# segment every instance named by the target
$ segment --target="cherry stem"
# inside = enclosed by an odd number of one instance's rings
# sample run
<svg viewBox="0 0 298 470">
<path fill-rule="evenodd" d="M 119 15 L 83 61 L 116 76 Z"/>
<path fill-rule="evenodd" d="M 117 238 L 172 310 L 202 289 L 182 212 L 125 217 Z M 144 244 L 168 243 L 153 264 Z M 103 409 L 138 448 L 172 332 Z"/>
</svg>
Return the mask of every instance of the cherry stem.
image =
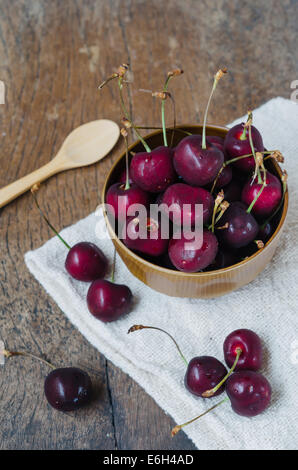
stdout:
<svg viewBox="0 0 298 470">
<path fill-rule="evenodd" d="M 148 126 L 136 126 L 137 129 L 152 130 L 162 130 L 162 127 Z M 176 128 L 167 127 L 166 129 L 169 130 L 173 130 L 190 136 L 194 134 L 179 128 L 174 127 Z"/>
<path fill-rule="evenodd" d="M 276 209 L 264 222 L 260 227 L 261 229 L 264 228 L 267 223 L 270 222 L 279 211 L 281 208 L 284 202 L 285 195 L 287 188 L 287 178 L 285 178 L 283 182 L 283 194 L 281 200 Z M 286 174 L 285 170 L 284 173 Z"/>
<path fill-rule="evenodd" d="M 119 92 L 120 100 L 121 107 L 124 114 L 124 115 L 131 125 L 134 130 L 135 130 L 136 134 L 142 143 L 145 149 L 148 153 L 152 151 L 141 135 L 138 131 L 131 118 L 126 108 L 122 92 L 123 86 L 123 76 L 120 76 L 118 79 Z"/>
<path fill-rule="evenodd" d="M 174 146 L 173 145 L 173 141 L 176 128 L 176 108 L 175 101 L 172 95 L 170 95 L 170 98 L 172 102 L 173 106 L 173 112 L 174 116 L 173 129 L 171 136 L 171 140 L 170 147 Z"/>
<path fill-rule="evenodd" d="M 210 191 L 212 195 L 219 177 L 223 170 L 226 166 L 240 160 L 254 155 L 251 153 L 249 154 L 247 154 L 225 161 L 219 171 L 213 183 L 211 191 Z M 259 152 L 262 153 L 264 155 L 268 155 L 268 158 L 273 151 L 265 151 L 263 152 Z"/>
<path fill-rule="evenodd" d="M 205 398 L 209 398 L 213 396 L 217 391 L 225 382 L 228 378 L 233 372 L 236 366 L 243 351 L 242 350 L 239 346 L 236 350 L 237 354 L 234 362 L 230 370 L 222 380 L 213 388 L 206 391 L 202 393 L 202 396 Z"/>
<path fill-rule="evenodd" d="M 247 123 L 248 121 L 249 138 L 250 146 L 254 157 L 255 163 L 258 179 L 258 183 L 261 184 L 262 182 L 260 171 L 257 160 L 255 150 L 253 141 L 252 136 L 251 128 L 252 114 L 250 111 L 248 114 L 248 118 Z"/>
<path fill-rule="evenodd" d="M 122 92 L 124 78 L 125 74 L 125 69 L 126 71 L 128 67 L 125 63 L 120 67 L 118 72 L 113 74 L 100 84 L 98 88 L 100 90 L 112 80 L 116 78 L 118 78 L 118 85 L 119 89 L 120 101 L 121 108 L 126 118 L 129 122 L 132 128 L 135 130 L 136 134 L 142 143 L 144 147 L 147 152 L 151 152 L 150 148 L 138 131 L 136 127 L 132 121 L 126 108 Z"/>
<path fill-rule="evenodd" d="M 14 351 L 3 350 L 2 352 L 5 357 L 7 358 L 15 356 L 24 356 L 32 358 L 38 360 L 43 363 L 49 366 L 49 367 L 53 369 L 57 368 L 47 361 L 33 354 L 28 352 L 24 352 Z"/>
<path fill-rule="evenodd" d="M 35 192 L 36 192 L 36 186 L 34 186 L 31 188 L 31 192 L 33 196 L 35 203 L 41 215 L 51 229 L 62 242 L 70 251 L 71 247 L 66 241 L 65 241 L 54 227 L 50 222 L 44 213 L 41 209 L 38 202 Z"/>
<path fill-rule="evenodd" d="M 242 141 L 247 139 L 247 134 L 246 136 L 247 132 L 247 129 L 245 125 L 244 124 L 244 128 L 242 133 L 239 138 L 241 141 L 242 139 Z"/>
<path fill-rule="evenodd" d="M 251 211 L 253 208 L 256 202 L 260 196 L 266 185 L 266 171 L 264 171 L 264 180 L 262 186 L 260 190 L 257 194 L 254 199 L 251 203 L 246 212 L 249 213 L 251 213 Z"/>
<path fill-rule="evenodd" d="M 181 425 L 177 425 L 172 429 L 171 434 L 172 437 L 176 435 L 181 429 L 182 428 L 192 423 L 205 415 L 219 406 L 225 402 L 226 402 L 230 399 L 227 397 L 203 413 L 196 417 L 188 421 Z"/>
<path fill-rule="evenodd" d="M 114 249 L 113 260 L 112 269 L 111 278 L 111 282 L 115 283 L 115 274 L 116 258 L 116 252 L 117 254 L 115 247 Z"/>
<path fill-rule="evenodd" d="M 127 190 L 130 189 L 129 174 L 129 160 L 128 153 L 129 155 L 128 147 L 127 134 L 126 129 L 122 128 L 121 133 L 125 141 L 126 160 L 126 181 L 125 188 L 123 189 Z"/>
<path fill-rule="evenodd" d="M 221 69 L 215 74 L 212 88 L 207 104 L 204 116 L 203 126 L 202 139 L 202 149 L 206 149 L 206 129 L 207 117 L 209 108 L 213 94 L 216 88 L 218 82 L 223 75 L 223 74 L 227 72 L 227 70 L 225 69 Z"/>
<path fill-rule="evenodd" d="M 215 200 L 214 205 L 212 217 L 212 221 L 211 226 L 207 229 L 211 228 L 212 233 L 214 233 L 215 223 L 215 218 L 218 208 L 222 202 L 224 198 L 224 193 L 222 189 L 218 194 Z"/>
<path fill-rule="evenodd" d="M 168 146 L 166 129 L 165 118 L 165 106 L 166 96 L 163 100 L 162 98 L 161 107 L 161 114 L 162 124 L 163 136 L 164 144 L 166 147 Z M 168 74 L 164 85 L 163 91 L 166 95 L 167 92 L 170 80 L 175 76 L 181 75 L 184 71 L 181 69 L 177 69 L 167 73 Z M 176 111 L 175 102 L 172 96 L 170 94 L 169 96 L 173 104 L 174 119 L 173 134 L 172 132 L 171 144 L 172 146 L 173 137 L 175 132 L 176 122 Z"/>
<path fill-rule="evenodd" d="M 162 99 L 161 104 L 161 114 L 162 124 L 163 136 L 164 144 L 167 148 L 168 145 L 167 140 L 166 128 L 165 119 L 165 103 L 166 99 Z M 164 85 L 163 92 L 167 93 L 169 83 L 172 77 L 172 75 L 168 75 Z"/>
<path fill-rule="evenodd" d="M 171 339 L 174 343 L 177 349 L 180 356 L 186 365 L 187 366 L 188 366 L 188 362 L 182 352 L 178 344 L 172 335 L 170 334 L 166 331 L 160 328 L 151 326 L 138 325 L 134 325 L 128 330 L 128 334 L 139 330 L 146 329 L 152 329 L 160 331 L 164 333 L 169 337 L 171 338 Z"/>
</svg>

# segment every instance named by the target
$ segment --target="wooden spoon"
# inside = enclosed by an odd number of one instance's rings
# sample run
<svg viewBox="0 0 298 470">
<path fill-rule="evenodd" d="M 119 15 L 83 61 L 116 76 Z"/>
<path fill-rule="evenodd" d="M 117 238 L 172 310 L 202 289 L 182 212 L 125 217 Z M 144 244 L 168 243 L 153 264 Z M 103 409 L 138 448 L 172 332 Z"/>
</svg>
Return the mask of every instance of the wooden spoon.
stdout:
<svg viewBox="0 0 298 470">
<path fill-rule="evenodd" d="M 101 119 L 84 124 L 76 128 L 69 134 L 55 157 L 48 163 L 37 170 L 8 185 L 0 190 L 0 207 L 2 207 L 29 189 L 36 183 L 43 181 L 53 175 L 65 170 L 90 165 L 104 158 L 115 145 L 119 137 L 120 132 L 117 124 L 109 120 Z"/>
</svg>

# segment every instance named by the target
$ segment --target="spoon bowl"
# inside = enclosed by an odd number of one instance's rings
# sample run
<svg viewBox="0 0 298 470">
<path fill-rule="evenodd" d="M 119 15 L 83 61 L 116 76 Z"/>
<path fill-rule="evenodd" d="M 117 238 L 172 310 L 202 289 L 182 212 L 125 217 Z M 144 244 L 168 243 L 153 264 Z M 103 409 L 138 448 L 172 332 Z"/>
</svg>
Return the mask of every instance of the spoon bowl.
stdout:
<svg viewBox="0 0 298 470">
<path fill-rule="evenodd" d="M 119 127 L 115 122 L 104 119 L 89 122 L 78 127 L 71 132 L 66 138 L 60 150 L 54 159 L 64 160 L 67 164 L 72 165 L 72 168 L 86 166 L 95 163 L 105 157 L 109 153 L 116 143 L 119 137 L 120 133 Z"/>
<path fill-rule="evenodd" d="M 43 181 L 53 175 L 65 170 L 90 165 L 103 159 L 112 149 L 118 140 L 120 133 L 119 127 L 115 122 L 104 119 L 89 122 L 78 127 L 71 132 L 66 138 L 56 156 L 48 163 L 37 170 L 10 184 L 0 190 L 0 208 L 28 190 L 35 184 Z"/>
</svg>

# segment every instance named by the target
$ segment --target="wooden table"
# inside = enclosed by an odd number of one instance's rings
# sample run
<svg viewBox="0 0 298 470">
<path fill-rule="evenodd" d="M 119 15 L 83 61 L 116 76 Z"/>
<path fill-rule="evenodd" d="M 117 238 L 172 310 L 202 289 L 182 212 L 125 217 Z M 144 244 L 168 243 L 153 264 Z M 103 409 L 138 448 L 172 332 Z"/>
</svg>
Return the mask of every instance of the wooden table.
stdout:
<svg viewBox="0 0 298 470">
<path fill-rule="evenodd" d="M 275 96 L 290 97 L 290 81 L 297 79 L 297 2 L 288 0 L 235 1 L 231 0 L 202 1 L 180 0 L 127 1 L 123 0 L 0 0 L 0 78 L 6 85 L 6 104 L 0 106 L 1 125 L 0 182 L 1 187 L 46 163 L 53 157 L 67 134 L 81 123 L 103 117 L 118 121 L 121 117 L 115 83 L 99 94 L 97 85 L 123 62 L 130 62 L 134 81 L 129 92 L 129 105 L 137 124 L 160 125 L 160 104 L 138 89 L 160 90 L 167 70 L 181 66 L 185 71 L 184 76 L 173 80 L 171 85 L 177 105 L 179 123 L 201 122 L 213 75 L 220 66 L 227 66 L 230 72 L 221 82 L 210 110 L 209 122 L 224 124 Z M 57 364 L 80 365 L 89 371 L 95 382 L 100 398 L 96 405 L 72 415 L 61 414 L 48 406 L 43 395 L 43 380 L 47 371 L 46 367 L 28 359 L 11 359 L 0 370 L 0 447 L 6 449 L 192 449 L 193 445 L 182 432 L 173 439 L 168 435 L 174 423 L 143 390 L 93 348 L 67 320 L 54 302 L 29 273 L 24 263 L 24 252 L 41 246 L 52 234 L 33 205 L 29 193 L 2 209 L 0 216 L 1 262 L 1 304 L 0 335 L 10 349 L 24 349 L 45 357 Z M 53 224 L 60 229 L 82 218 L 95 209 L 105 176 L 122 149 L 121 141 L 110 155 L 97 165 L 52 177 L 40 190 L 39 197 Z M 172 123 L 172 110 L 168 105 L 167 121 Z"/>
</svg>

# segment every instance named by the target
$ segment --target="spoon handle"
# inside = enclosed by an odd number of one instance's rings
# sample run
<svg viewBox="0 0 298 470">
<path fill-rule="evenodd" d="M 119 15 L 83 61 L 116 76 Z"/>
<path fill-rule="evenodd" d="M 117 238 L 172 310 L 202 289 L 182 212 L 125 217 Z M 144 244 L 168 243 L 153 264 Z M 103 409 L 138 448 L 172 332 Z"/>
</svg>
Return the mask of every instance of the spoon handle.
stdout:
<svg viewBox="0 0 298 470">
<path fill-rule="evenodd" d="M 55 174 L 61 170 L 55 161 L 51 160 L 50 162 L 40 168 L 10 184 L 1 189 L 0 190 L 0 208 L 4 206 L 31 188 L 35 184 L 40 182 Z"/>
</svg>

